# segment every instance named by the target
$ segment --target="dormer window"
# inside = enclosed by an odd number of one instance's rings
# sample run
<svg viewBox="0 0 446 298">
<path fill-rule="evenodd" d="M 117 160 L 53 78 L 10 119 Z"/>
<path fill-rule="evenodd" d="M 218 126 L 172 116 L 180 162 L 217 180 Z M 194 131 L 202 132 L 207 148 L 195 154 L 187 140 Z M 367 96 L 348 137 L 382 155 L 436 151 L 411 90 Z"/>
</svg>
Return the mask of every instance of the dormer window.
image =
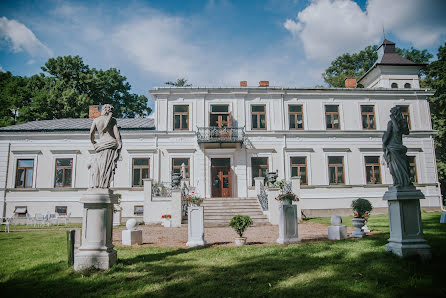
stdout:
<svg viewBox="0 0 446 298">
<path fill-rule="evenodd" d="M 398 84 L 396 83 L 392 83 L 391 86 L 391 88 L 398 88 Z"/>
<path fill-rule="evenodd" d="M 411 84 L 409 83 L 405 83 L 404 88 L 411 88 Z"/>
</svg>

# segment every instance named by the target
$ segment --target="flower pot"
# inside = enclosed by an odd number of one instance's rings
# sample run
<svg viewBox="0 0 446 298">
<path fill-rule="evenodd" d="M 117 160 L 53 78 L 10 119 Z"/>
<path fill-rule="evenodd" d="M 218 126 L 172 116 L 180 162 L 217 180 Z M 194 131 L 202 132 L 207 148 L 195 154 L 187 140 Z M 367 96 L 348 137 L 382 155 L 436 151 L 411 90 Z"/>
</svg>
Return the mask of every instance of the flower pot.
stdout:
<svg viewBox="0 0 446 298">
<path fill-rule="evenodd" d="M 165 227 L 171 227 L 171 220 L 167 219 L 163 220 L 162 226 L 163 225 Z"/>
<path fill-rule="evenodd" d="M 236 246 L 241 246 L 245 245 L 246 241 L 247 238 L 245 237 L 237 237 L 236 239 L 235 237 L 235 242 Z"/>
<path fill-rule="evenodd" d="M 292 205 L 292 201 L 290 200 L 283 200 L 282 203 L 284 205 Z"/>
<path fill-rule="evenodd" d="M 365 223 L 365 219 L 361 218 L 353 218 L 352 221 L 353 225 L 355 228 L 351 236 L 357 238 L 361 238 L 365 236 L 365 232 L 362 229 Z"/>
</svg>

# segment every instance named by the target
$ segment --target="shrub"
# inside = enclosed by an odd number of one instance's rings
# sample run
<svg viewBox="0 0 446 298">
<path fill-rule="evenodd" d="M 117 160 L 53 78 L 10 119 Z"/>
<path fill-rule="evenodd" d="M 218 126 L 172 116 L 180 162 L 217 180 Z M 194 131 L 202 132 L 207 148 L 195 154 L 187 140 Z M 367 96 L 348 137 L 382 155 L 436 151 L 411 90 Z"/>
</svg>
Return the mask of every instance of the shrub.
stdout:
<svg viewBox="0 0 446 298">
<path fill-rule="evenodd" d="M 235 215 L 231 220 L 229 224 L 229 226 L 233 228 L 240 237 L 243 237 L 243 234 L 248 227 L 254 223 L 250 217 L 251 216 L 243 215 Z"/>
<path fill-rule="evenodd" d="M 363 218 L 365 214 L 367 214 L 373 210 L 373 207 L 369 200 L 360 198 L 357 199 L 352 201 L 352 202 L 351 206 L 354 212 L 354 217 L 361 218 Z"/>
</svg>

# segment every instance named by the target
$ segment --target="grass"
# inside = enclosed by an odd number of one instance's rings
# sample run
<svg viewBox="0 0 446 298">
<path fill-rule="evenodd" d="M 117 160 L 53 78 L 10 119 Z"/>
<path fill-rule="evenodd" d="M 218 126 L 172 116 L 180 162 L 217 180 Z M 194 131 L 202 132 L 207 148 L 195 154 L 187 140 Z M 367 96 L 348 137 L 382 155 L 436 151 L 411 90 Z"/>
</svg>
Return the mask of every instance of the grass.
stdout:
<svg viewBox="0 0 446 298">
<path fill-rule="evenodd" d="M 304 242 L 296 245 L 280 246 L 209 247 L 190 249 L 147 247 L 118 248 L 119 263 L 108 271 L 102 272 L 94 270 L 75 272 L 66 265 L 66 233 L 60 230 L 45 230 L 19 231 L 11 233 L 0 233 L 0 291 L 2 297 L 31 296 L 59 296 L 68 297 L 91 296 L 192 296 L 196 297 L 225 296 L 328 296 L 332 297 L 365 296 L 377 297 L 414 296 L 445 296 L 444 270 L 446 263 L 446 225 L 439 223 L 440 213 L 422 213 L 425 236 L 432 248 L 433 261 L 424 262 L 418 258 L 400 259 L 384 251 L 388 236 L 387 216 L 370 216 L 369 226 L 380 233 L 361 239 L 331 242 L 327 241 Z M 309 221 L 322 222 L 330 219 L 313 219 Z M 347 218 L 344 223 L 350 224 Z"/>
</svg>

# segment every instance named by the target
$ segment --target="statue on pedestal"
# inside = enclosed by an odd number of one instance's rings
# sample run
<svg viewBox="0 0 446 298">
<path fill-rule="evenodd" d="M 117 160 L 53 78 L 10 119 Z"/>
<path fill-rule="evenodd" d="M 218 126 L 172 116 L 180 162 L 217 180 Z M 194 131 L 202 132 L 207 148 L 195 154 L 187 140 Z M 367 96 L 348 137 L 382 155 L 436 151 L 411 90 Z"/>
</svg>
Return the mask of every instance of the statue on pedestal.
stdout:
<svg viewBox="0 0 446 298">
<path fill-rule="evenodd" d="M 90 130 L 90 138 L 96 152 L 94 162 L 91 169 L 92 177 L 92 188 L 109 188 L 110 184 L 113 179 L 114 173 L 120 153 L 122 145 L 120 134 L 118 128 L 116 119 L 112 117 L 113 106 L 106 104 L 102 107 L 101 116 L 93 120 L 93 122 Z M 98 142 L 95 141 L 95 134 L 97 130 L 100 138 Z"/>
<path fill-rule="evenodd" d="M 384 157 L 393 179 L 393 185 L 398 188 L 412 186 L 410 178 L 409 162 L 406 154 L 408 149 L 402 144 L 402 135 L 408 135 L 409 133 L 408 123 L 403 117 L 399 107 L 394 107 L 389 111 L 391 112 L 390 116 L 391 120 L 388 122 L 387 129 L 383 136 L 383 145 Z"/>
</svg>

